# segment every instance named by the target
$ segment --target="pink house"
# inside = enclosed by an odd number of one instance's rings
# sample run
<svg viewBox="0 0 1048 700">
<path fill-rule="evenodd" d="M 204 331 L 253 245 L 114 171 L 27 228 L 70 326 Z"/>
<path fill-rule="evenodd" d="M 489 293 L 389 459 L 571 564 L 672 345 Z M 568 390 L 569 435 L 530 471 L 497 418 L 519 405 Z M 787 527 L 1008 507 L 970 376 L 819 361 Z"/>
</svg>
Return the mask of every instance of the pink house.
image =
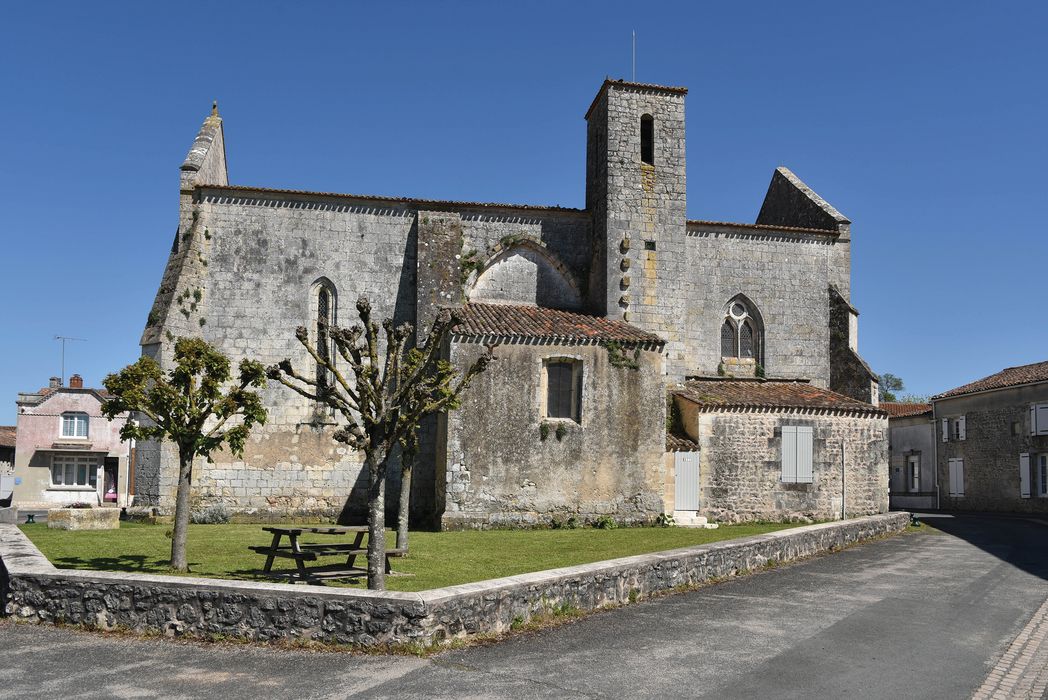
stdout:
<svg viewBox="0 0 1048 700">
<path fill-rule="evenodd" d="M 133 479 L 129 471 L 134 443 L 121 441 L 119 433 L 127 418 L 126 414 L 111 421 L 101 415 L 100 407 L 106 397 L 103 390 L 84 388 L 82 378 L 74 373 L 66 388 L 56 376 L 51 378 L 49 386 L 32 393 L 19 393 L 17 401 L 17 426 L 14 470 L 13 505 L 25 509 L 54 507 L 75 502 L 88 502 L 94 505 L 127 506 L 130 502 L 129 486 Z"/>
</svg>

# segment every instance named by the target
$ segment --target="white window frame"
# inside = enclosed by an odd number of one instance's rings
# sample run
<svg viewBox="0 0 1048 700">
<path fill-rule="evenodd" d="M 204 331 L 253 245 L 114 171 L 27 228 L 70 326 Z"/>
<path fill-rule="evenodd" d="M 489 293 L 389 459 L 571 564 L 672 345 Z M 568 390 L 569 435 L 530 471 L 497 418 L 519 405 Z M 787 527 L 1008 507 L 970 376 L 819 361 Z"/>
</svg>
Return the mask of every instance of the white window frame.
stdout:
<svg viewBox="0 0 1048 700">
<path fill-rule="evenodd" d="M 813 426 L 791 425 L 782 425 L 781 430 L 781 465 L 780 482 L 785 483 L 813 483 Z"/>
<path fill-rule="evenodd" d="M 583 371 L 583 361 L 578 357 L 552 356 L 543 359 L 540 387 L 540 396 L 541 412 L 543 420 L 570 422 L 581 424 L 581 414 Z M 561 363 L 570 364 L 572 369 L 571 380 L 570 416 L 549 416 L 549 365 Z"/>
<path fill-rule="evenodd" d="M 87 439 L 89 435 L 90 425 L 90 417 L 86 412 L 74 411 L 69 411 L 61 414 L 59 418 L 60 422 L 60 434 L 63 439 Z M 67 420 L 72 427 L 71 433 L 66 433 L 67 425 Z M 81 424 L 83 429 L 83 434 L 79 434 Z"/>
<path fill-rule="evenodd" d="M 97 489 L 97 484 L 99 461 L 96 456 L 54 454 L 51 459 L 50 478 L 50 488 L 55 489 L 93 491 Z"/>
</svg>

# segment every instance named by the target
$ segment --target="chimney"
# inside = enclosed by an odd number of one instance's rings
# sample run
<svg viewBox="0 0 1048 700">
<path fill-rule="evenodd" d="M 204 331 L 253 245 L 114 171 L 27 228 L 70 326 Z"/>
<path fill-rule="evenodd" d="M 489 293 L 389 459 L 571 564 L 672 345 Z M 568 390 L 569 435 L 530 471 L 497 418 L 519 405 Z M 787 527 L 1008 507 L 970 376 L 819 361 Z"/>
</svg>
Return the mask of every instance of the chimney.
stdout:
<svg viewBox="0 0 1048 700">
<path fill-rule="evenodd" d="M 69 379 L 69 388 L 78 389 L 83 389 L 83 380 L 80 374 L 73 374 Z"/>
<path fill-rule="evenodd" d="M 62 380 L 56 376 L 52 376 L 49 380 L 49 388 L 58 388 L 62 387 Z"/>
</svg>

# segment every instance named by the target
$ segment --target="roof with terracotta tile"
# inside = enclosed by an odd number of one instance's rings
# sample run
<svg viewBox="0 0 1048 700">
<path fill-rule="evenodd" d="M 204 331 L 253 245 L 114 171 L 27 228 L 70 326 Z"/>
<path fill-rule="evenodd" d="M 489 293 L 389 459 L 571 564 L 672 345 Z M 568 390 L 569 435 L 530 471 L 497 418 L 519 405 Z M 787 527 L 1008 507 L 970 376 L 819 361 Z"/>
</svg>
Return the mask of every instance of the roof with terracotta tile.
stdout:
<svg viewBox="0 0 1048 700">
<path fill-rule="evenodd" d="M 698 447 L 696 443 L 689 438 L 683 436 L 675 435 L 671 433 L 667 433 L 666 440 L 666 452 L 688 452 L 697 451 Z"/>
<path fill-rule="evenodd" d="M 932 407 L 930 403 L 912 403 L 886 402 L 882 401 L 878 406 L 888 412 L 890 418 L 901 418 L 917 416 L 931 413 Z"/>
<path fill-rule="evenodd" d="M 1048 361 L 1007 368 L 997 373 L 931 397 L 934 400 L 979 392 L 1041 382 L 1048 382 Z"/>
<path fill-rule="evenodd" d="M 0 447 L 15 447 L 16 443 L 16 426 L 0 426 Z"/>
<path fill-rule="evenodd" d="M 454 329 L 454 335 L 465 337 L 483 337 L 501 340 L 536 340 L 596 343 L 612 341 L 627 345 L 643 345 L 662 346 L 665 342 L 656 335 L 641 330 L 625 322 L 556 309 L 532 306 L 474 303 L 469 303 L 456 311 L 459 320 Z"/>
<path fill-rule="evenodd" d="M 762 410 L 767 409 L 789 409 L 881 415 L 887 415 L 884 410 L 849 397 L 801 381 L 772 379 L 734 379 L 704 378 L 690 380 L 674 393 L 695 403 L 705 410 L 732 409 Z"/>
<path fill-rule="evenodd" d="M 840 236 L 840 230 L 830 229 L 787 226 L 771 224 L 757 224 L 702 220 L 686 220 L 686 226 L 694 228 L 712 227 L 717 228 L 736 228 L 750 230 L 758 230 L 793 233 L 809 233 L 836 237 Z"/>
</svg>

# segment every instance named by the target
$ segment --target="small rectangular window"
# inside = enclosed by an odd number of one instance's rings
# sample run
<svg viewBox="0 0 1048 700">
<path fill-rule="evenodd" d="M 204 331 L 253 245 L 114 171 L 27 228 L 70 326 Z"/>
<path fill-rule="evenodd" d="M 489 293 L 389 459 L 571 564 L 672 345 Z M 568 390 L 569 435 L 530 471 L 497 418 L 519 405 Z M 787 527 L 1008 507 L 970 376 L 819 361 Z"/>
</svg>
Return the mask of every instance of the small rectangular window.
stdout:
<svg viewBox="0 0 1048 700">
<path fill-rule="evenodd" d="M 656 250 L 656 241 L 652 240 L 644 240 L 644 246 L 645 250 L 653 251 Z"/>
<path fill-rule="evenodd" d="M 550 418 L 568 419 L 579 422 L 580 387 L 581 383 L 581 362 L 570 360 L 553 360 L 545 363 L 546 403 L 545 417 Z"/>
<path fill-rule="evenodd" d="M 646 114 L 641 117 L 640 131 L 641 139 L 641 159 L 643 163 L 650 165 L 654 165 L 654 118 L 650 115 Z"/>
<path fill-rule="evenodd" d="M 87 414 L 81 413 L 67 413 L 62 415 L 61 436 L 67 438 L 86 438 L 88 435 L 88 418 Z"/>
</svg>

